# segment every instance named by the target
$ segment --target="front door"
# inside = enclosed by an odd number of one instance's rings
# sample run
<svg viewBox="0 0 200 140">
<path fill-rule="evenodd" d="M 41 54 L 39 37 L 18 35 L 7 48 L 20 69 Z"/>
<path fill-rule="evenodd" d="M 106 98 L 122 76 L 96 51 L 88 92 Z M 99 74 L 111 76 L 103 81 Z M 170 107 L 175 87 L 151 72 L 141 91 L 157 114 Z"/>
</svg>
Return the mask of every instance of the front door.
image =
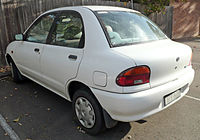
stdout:
<svg viewBox="0 0 200 140">
<path fill-rule="evenodd" d="M 41 74 L 40 61 L 43 50 L 44 45 L 45 43 L 54 20 L 55 16 L 53 14 L 49 14 L 41 17 L 32 24 L 32 25 L 27 31 L 24 36 L 24 41 L 20 42 L 16 50 L 16 56 L 15 60 L 18 67 L 21 71 L 21 72 L 29 77 L 37 80 L 40 81 Z"/>
</svg>

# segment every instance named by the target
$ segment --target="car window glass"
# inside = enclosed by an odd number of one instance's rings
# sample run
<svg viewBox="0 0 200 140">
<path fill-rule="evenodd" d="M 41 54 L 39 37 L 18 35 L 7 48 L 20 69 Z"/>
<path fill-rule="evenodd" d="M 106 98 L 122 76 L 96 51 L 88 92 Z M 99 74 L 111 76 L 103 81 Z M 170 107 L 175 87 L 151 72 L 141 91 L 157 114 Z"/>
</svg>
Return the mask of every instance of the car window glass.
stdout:
<svg viewBox="0 0 200 140">
<path fill-rule="evenodd" d="M 166 35 L 151 21 L 146 17 L 139 13 L 126 12 L 120 11 L 100 11 L 96 13 L 103 23 L 107 32 L 109 36 L 110 41 L 113 47 L 122 46 L 131 44 L 140 43 L 159 40 L 166 39 L 167 39 Z"/>
<path fill-rule="evenodd" d="M 58 18 L 55 24 L 56 24 L 54 31 L 52 33 L 50 44 L 55 45 L 64 46 L 68 47 L 79 48 L 80 46 L 81 40 L 83 40 L 83 26 L 81 18 L 79 14 L 74 12 L 64 12 L 66 13 L 62 13 Z"/>
<path fill-rule="evenodd" d="M 55 18 L 55 16 L 53 15 L 47 15 L 43 17 L 30 28 L 27 34 L 26 40 L 28 41 L 40 43 L 46 43 L 46 40 L 48 35 L 53 22 Z"/>
</svg>

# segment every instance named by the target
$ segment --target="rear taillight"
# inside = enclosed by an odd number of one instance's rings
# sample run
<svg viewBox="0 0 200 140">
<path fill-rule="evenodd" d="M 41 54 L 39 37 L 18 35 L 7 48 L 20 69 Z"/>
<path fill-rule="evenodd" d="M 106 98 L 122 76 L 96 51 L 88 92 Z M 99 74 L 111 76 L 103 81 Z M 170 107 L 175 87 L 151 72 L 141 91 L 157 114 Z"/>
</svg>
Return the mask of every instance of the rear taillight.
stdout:
<svg viewBox="0 0 200 140">
<path fill-rule="evenodd" d="M 136 66 L 138 67 L 134 67 L 126 70 L 119 74 L 116 80 L 117 85 L 122 86 L 130 86 L 139 85 L 147 83 L 149 83 L 150 75 L 150 71 L 149 67 L 145 66 Z"/>
</svg>

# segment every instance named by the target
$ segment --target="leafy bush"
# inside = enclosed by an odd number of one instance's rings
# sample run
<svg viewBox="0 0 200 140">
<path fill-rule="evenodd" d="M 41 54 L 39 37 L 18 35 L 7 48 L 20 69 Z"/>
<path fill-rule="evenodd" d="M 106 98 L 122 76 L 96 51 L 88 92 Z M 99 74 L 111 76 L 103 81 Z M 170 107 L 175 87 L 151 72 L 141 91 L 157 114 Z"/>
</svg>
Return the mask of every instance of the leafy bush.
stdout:
<svg viewBox="0 0 200 140">
<path fill-rule="evenodd" d="M 183 2 L 187 0 L 133 0 L 134 3 L 139 3 L 145 5 L 146 5 L 146 7 L 144 11 L 147 16 L 148 16 L 152 13 L 159 12 L 163 11 L 163 13 L 166 5 L 167 7 L 170 3 L 170 1 Z M 115 1 L 128 2 L 132 0 L 130 0 L 117 0 Z"/>
<path fill-rule="evenodd" d="M 162 12 L 163 11 L 164 13 L 165 6 L 169 6 L 170 2 L 170 1 L 183 2 L 187 0 L 134 0 L 134 2 L 137 2 L 142 4 L 147 6 L 146 7 L 145 11 L 144 11 L 147 16 L 151 14 L 152 13 L 158 12 Z"/>
</svg>

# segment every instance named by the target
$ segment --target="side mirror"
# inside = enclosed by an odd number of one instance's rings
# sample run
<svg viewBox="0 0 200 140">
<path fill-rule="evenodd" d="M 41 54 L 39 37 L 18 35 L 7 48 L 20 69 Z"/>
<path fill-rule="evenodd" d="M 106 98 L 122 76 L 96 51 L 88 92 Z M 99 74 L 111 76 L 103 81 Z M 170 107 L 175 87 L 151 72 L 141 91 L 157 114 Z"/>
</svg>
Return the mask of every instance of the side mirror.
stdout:
<svg viewBox="0 0 200 140">
<path fill-rule="evenodd" d="M 16 35 L 15 36 L 15 40 L 18 41 L 23 41 L 23 37 L 24 39 L 23 34 L 18 34 Z"/>
</svg>

